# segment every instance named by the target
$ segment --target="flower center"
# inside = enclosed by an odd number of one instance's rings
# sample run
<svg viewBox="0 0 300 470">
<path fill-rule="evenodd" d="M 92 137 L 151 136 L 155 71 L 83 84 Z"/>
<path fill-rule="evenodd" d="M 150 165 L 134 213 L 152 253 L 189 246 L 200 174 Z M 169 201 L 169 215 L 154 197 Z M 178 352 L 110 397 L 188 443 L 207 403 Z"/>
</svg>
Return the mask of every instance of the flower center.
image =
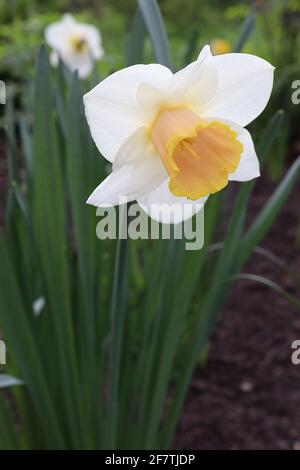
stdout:
<svg viewBox="0 0 300 470">
<path fill-rule="evenodd" d="M 174 109 L 165 109 L 159 112 L 150 130 L 150 137 L 163 163 L 170 178 L 169 189 L 175 196 L 184 197 L 194 200 L 222 190 L 228 183 L 228 175 L 236 170 L 240 161 L 243 146 L 237 138 L 237 134 L 228 125 L 218 121 L 209 121 L 201 118 L 189 108 L 178 108 Z"/>
<path fill-rule="evenodd" d="M 75 33 L 71 35 L 69 39 L 72 48 L 75 53 L 83 53 L 87 48 L 87 44 L 86 39 L 79 34 L 77 33 Z"/>
</svg>

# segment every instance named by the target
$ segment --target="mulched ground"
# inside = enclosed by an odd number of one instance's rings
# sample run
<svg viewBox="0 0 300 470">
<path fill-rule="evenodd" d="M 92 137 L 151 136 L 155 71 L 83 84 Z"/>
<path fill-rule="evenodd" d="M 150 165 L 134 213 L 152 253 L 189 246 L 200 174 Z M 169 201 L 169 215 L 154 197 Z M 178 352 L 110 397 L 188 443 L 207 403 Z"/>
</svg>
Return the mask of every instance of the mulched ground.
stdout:
<svg viewBox="0 0 300 470">
<path fill-rule="evenodd" d="M 300 365 L 296 366 L 291 363 L 291 344 L 296 339 L 300 339 L 300 313 L 281 297 L 266 287 L 253 282 L 238 281 L 232 290 L 222 311 L 214 334 L 211 340 L 208 361 L 205 368 L 196 370 L 188 395 L 174 445 L 179 449 L 208 449 L 213 450 L 240 449 L 244 450 L 265 449 L 300 449 Z M 284 259 L 300 274 L 300 248 L 295 248 L 295 230 L 300 221 L 300 181 L 280 216 L 261 245 Z M 288 277 L 258 255 L 254 255 L 243 272 L 262 275 L 277 282 L 293 293 L 291 282 Z M 261 177 L 249 206 L 249 221 L 255 216 L 272 190 L 272 185 Z"/>
</svg>

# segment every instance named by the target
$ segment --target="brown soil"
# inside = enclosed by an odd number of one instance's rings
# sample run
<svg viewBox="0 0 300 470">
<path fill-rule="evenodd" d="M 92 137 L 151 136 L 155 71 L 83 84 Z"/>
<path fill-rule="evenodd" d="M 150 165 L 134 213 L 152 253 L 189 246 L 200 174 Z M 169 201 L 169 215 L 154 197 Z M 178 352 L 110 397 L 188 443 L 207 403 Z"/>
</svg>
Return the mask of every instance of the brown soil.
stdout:
<svg viewBox="0 0 300 470">
<path fill-rule="evenodd" d="M 190 388 L 175 441 L 175 449 L 211 449 L 215 450 L 238 449 L 246 450 L 263 449 L 300 449 L 300 366 L 293 365 L 291 361 L 291 344 L 296 339 L 300 339 L 300 313 L 281 297 L 263 285 L 248 281 L 238 281 L 234 286 L 227 300 L 210 343 L 208 362 L 205 367 L 196 371 Z M 300 198 L 300 186 L 299 182 L 289 200 L 261 246 L 267 248 L 287 262 L 299 273 L 300 269 L 300 248 L 295 248 L 295 232 L 300 222 L 299 202 Z M 294 291 L 289 277 L 259 255 L 254 255 L 243 272 L 259 274 L 275 281 L 290 292 Z M 261 208 L 273 189 L 271 184 L 266 184 L 266 178 L 260 178 L 249 207 L 249 222 Z"/>
</svg>

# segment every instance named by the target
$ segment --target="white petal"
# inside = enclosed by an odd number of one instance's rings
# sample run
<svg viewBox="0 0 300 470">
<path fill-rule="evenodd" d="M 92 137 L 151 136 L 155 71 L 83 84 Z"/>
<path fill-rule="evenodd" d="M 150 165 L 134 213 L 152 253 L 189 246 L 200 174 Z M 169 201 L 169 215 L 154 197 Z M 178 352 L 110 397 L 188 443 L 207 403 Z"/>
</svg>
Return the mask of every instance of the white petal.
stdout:
<svg viewBox="0 0 300 470">
<path fill-rule="evenodd" d="M 55 67 L 58 66 L 59 60 L 59 53 L 58 55 L 57 51 L 52 51 L 50 55 L 50 61 L 51 65 Z"/>
<path fill-rule="evenodd" d="M 90 54 L 91 54 L 94 59 L 98 59 L 102 57 L 104 53 L 102 46 L 102 42 L 100 33 L 98 29 L 93 25 L 83 23 L 79 23 L 77 31 L 86 41 L 88 45 Z"/>
<path fill-rule="evenodd" d="M 86 54 L 72 54 L 64 55 L 62 56 L 62 60 L 66 63 L 72 72 L 77 71 L 80 78 L 87 78 L 90 74 L 92 70 L 94 65 L 94 61 L 93 60 L 89 54 L 85 53 Z"/>
<path fill-rule="evenodd" d="M 77 22 L 74 17 L 69 13 L 67 13 L 62 16 L 61 24 L 62 22 L 65 26 L 77 24 Z"/>
<path fill-rule="evenodd" d="M 169 179 L 166 179 L 162 184 L 153 191 L 145 196 L 138 199 L 138 202 L 142 209 L 153 219 L 159 222 L 167 224 L 173 223 L 177 224 L 189 219 L 202 209 L 208 197 L 201 198 L 196 201 L 192 201 L 182 197 L 177 197 L 172 194 L 169 189 Z"/>
<path fill-rule="evenodd" d="M 143 83 L 139 86 L 137 93 L 137 99 L 144 113 L 146 121 L 153 120 L 158 112 L 162 107 L 183 106 L 201 106 L 212 98 L 216 93 L 218 86 L 218 75 L 209 46 L 205 46 L 202 50 L 197 60 L 178 72 L 164 80 L 155 84 Z"/>
<path fill-rule="evenodd" d="M 137 128 L 144 124 L 144 118 L 143 113 L 138 104 L 136 98 L 137 89 L 140 83 L 145 82 L 154 83 L 165 79 L 172 74 L 169 69 L 158 64 L 151 64 L 149 65 L 137 65 L 126 68 L 115 73 L 104 80 L 92 90 L 84 96 L 85 110 L 91 133 L 94 140 L 101 154 L 109 161 L 113 161 L 118 150 L 123 143 Z"/>
<path fill-rule="evenodd" d="M 23 385 L 24 383 L 23 381 L 13 376 L 5 374 L 1 374 L 0 377 L 0 389 L 2 388 L 6 388 L 11 387 L 17 385 Z"/>
<path fill-rule="evenodd" d="M 89 197 L 86 203 L 98 207 L 106 207 L 118 205 L 124 196 L 124 199 L 127 192 L 128 193 L 130 186 L 132 171 L 132 167 L 128 166 L 125 166 L 113 171 L 93 192 Z M 128 203 L 135 198 L 131 199 L 127 193 Z"/>
<path fill-rule="evenodd" d="M 166 172 L 159 158 L 156 154 L 153 147 L 146 137 L 146 128 L 139 128 L 121 147 L 117 155 L 114 163 L 112 172 L 95 190 L 89 198 L 87 202 L 98 207 L 116 205 L 120 203 L 120 198 L 126 198 L 128 203 L 150 192 L 159 185 L 166 177 Z"/>
<path fill-rule="evenodd" d="M 81 63 L 76 66 L 75 70 L 79 71 L 78 72 L 79 77 L 84 79 L 88 77 L 92 71 L 94 66 L 94 64 L 93 60 L 89 57 L 87 58 L 85 58 Z"/>
<path fill-rule="evenodd" d="M 68 40 L 69 36 L 74 32 L 74 28 L 76 28 L 77 23 L 74 18 L 70 15 L 64 15 L 61 21 L 56 22 L 48 25 L 45 30 L 45 39 L 48 44 L 54 49 L 61 53 L 70 51 L 70 44 Z"/>
<path fill-rule="evenodd" d="M 218 88 L 218 73 L 209 46 L 205 46 L 200 53 L 197 60 L 175 74 L 173 80 L 173 90 L 178 96 L 182 96 L 182 99 L 193 105 L 196 103 L 200 106 L 204 103 L 208 102 L 215 94 Z"/>
<path fill-rule="evenodd" d="M 46 301 L 45 302 L 45 297 L 39 297 L 33 302 L 32 306 L 34 315 L 39 317 L 45 305 Z"/>
<path fill-rule="evenodd" d="M 248 181 L 260 176 L 260 168 L 259 161 L 257 157 L 253 141 L 251 136 L 248 130 L 232 123 L 230 123 L 231 127 L 238 133 L 237 139 L 243 144 L 243 151 L 239 165 L 237 169 L 234 173 L 229 174 L 229 181 Z"/>
<path fill-rule="evenodd" d="M 221 119 L 227 119 L 237 123 L 242 126 L 245 126 L 255 119 L 264 109 L 268 102 L 272 90 L 274 67 L 265 60 L 253 55 L 237 53 L 232 53 L 213 57 L 218 72 L 219 80 L 219 87 L 217 92 L 213 98 L 200 110 L 203 117 L 215 116 Z"/>
</svg>

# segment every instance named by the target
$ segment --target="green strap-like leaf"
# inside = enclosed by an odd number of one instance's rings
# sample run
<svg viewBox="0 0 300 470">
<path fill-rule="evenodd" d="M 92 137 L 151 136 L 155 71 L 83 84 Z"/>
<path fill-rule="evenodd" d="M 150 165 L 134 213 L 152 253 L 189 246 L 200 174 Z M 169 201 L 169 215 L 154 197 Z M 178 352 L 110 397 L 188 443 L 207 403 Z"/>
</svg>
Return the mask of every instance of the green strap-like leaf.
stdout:
<svg viewBox="0 0 300 470">
<path fill-rule="evenodd" d="M 18 286 L 9 256 L 8 247 L 3 238 L 1 236 L 0 241 L 0 257 L 1 261 L 0 274 L 0 321 L 1 327 L 5 332 L 8 346 L 16 358 L 20 372 L 28 388 L 37 412 L 40 417 L 42 423 L 47 424 L 45 427 L 45 432 L 51 442 L 60 449 L 65 445 L 58 423 L 58 419 L 47 382 L 45 374 L 45 370 L 43 370 L 37 344 L 37 339 L 31 329 L 25 313 L 22 306 L 22 300 L 20 290 Z"/>
<path fill-rule="evenodd" d="M 168 40 L 160 10 L 156 0 L 137 0 L 150 36 L 153 47 L 157 61 L 161 64 L 166 66 L 172 69 L 172 65 L 169 48 Z"/>
<path fill-rule="evenodd" d="M 132 22 L 132 27 L 126 42 L 125 50 L 126 56 L 126 62 L 127 66 L 129 66 L 142 63 L 143 61 L 144 44 L 147 30 L 145 24 L 142 12 L 138 7 Z"/>
<path fill-rule="evenodd" d="M 262 276 L 258 275 L 245 273 L 240 273 L 242 274 L 238 274 L 231 277 L 230 280 L 244 280 L 257 282 L 262 284 L 268 287 L 273 290 L 279 294 L 283 297 L 300 312 L 300 300 L 293 295 L 289 293 L 278 284 Z"/>
<path fill-rule="evenodd" d="M 120 371 L 122 343 L 124 340 L 124 328 L 126 308 L 128 293 L 128 255 L 129 241 L 126 239 L 118 239 L 115 263 L 115 269 L 112 294 L 111 299 L 111 309 L 110 313 L 111 325 L 109 375 L 109 388 L 107 418 L 107 431 L 106 436 L 108 448 L 112 449 L 117 448 L 117 435 L 118 429 L 119 403 Z M 121 217 L 120 223 L 124 225 L 124 218 Z M 122 210 L 127 211 L 127 206 L 123 206 Z"/>
<path fill-rule="evenodd" d="M 255 25 L 256 18 L 255 11 L 253 8 L 251 8 L 242 26 L 242 29 L 240 35 L 236 44 L 234 48 L 234 52 L 241 52 L 245 44 L 252 33 L 254 29 Z"/>
<path fill-rule="evenodd" d="M 300 155 L 293 164 L 271 197 L 258 215 L 242 241 L 240 248 L 240 254 L 237 266 L 242 267 L 245 263 L 254 247 L 258 245 L 265 235 L 273 223 L 287 199 L 300 175 Z"/>
</svg>

